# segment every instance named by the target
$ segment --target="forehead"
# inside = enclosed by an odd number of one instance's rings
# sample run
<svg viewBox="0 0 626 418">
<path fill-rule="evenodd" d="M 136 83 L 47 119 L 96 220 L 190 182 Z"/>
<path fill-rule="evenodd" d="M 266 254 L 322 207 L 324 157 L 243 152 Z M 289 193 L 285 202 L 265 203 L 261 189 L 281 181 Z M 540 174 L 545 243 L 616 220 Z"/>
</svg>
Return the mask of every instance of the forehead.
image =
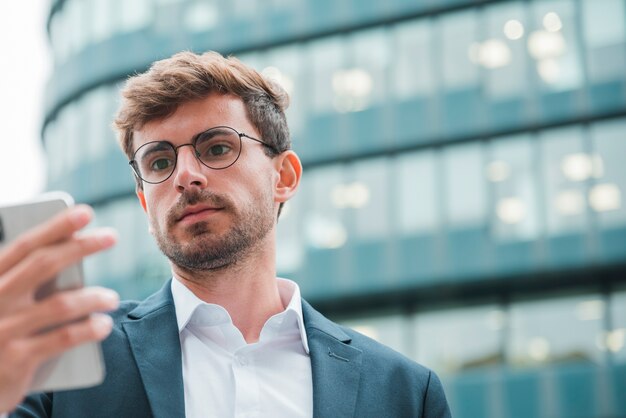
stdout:
<svg viewBox="0 0 626 418">
<path fill-rule="evenodd" d="M 196 134 L 214 126 L 230 126 L 238 131 L 253 135 L 258 133 L 249 119 L 245 105 L 239 97 L 227 94 L 213 93 L 205 98 L 184 103 L 178 107 L 174 113 L 164 118 L 151 121 L 147 123 L 140 129 L 134 132 L 133 145 L 133 150 L 150 141 L 167 140 L 173 143 L 186 143 Z"/>
</svg>

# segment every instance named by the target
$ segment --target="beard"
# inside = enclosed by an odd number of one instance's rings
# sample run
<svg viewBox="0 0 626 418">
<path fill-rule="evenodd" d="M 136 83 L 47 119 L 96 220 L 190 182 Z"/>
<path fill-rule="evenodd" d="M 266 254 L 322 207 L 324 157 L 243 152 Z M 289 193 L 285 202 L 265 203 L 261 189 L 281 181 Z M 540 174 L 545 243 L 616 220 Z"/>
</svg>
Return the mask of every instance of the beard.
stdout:
<svg viewBox="0 0 626 418">
<path fill-rule="evenodd" d="M 273 199 L 266 194 L 258 197 L 258 201 L 253 204 L 246 205 L 238 210 L 232 201 L 225 196 L 204 190 L 202 191 L 184 192 L 175 206 L 168 211 L 166 218 L 166 228 L 162 231 L 153 217 L 151 222 L 154 236 L 158 246 L 163 253 L 174 265 L 189 271 L 205 271 L 221 269 L 236 264 L 257 248 L 274 226 L 274 214 Z M 200 203 L 205 203 L 221 208 L 219 215 L 232 214 L 233 223 L 231 227 L 221 234 L 212 229 L 212 220 L 206 221 L 200 221 L 186 227 L 185 231 L 187 236 L 184 240 L 179 240 L 172 232 L 186 207 Z"/>
</svg>

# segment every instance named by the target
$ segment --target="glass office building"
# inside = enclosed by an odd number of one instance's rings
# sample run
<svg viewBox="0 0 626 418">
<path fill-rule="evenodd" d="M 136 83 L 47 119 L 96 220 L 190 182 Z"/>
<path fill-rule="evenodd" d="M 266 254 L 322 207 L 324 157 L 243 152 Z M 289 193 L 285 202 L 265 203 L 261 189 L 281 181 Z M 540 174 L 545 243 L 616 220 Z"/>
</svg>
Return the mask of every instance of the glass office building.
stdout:
<svg viewBox="0 0 626 418">
<path fill-rule="evenodd" d="M 306 298 L 331 318 L 360 330 L 438 371 L 445 385 L 455 418 L 578 417 L 626 417 L 626 17 L 624 0 L 385 0 L 52 0 L 48 26 L 55 67 L 47 88 L 46 116 L 42 131 L 49 162 L 48 189 L 63 189 L 96 208 L 98 225 L 114 225 L 122 236 L 116 248 L 87 262 L 86 269 L 89 281 L 118 289 L 125 298 L 141 298 L 157 289 L 171 272 L 149 235 L 144 215 L 136 201 L 132 174 L 110 128 L 121 84 L 128 75 L 146 69 L 152 61 L 182 50 L 213 50 L 234 55 L 281 83 L 292 96 L 289 118 L 294 147 L 302 158 L 305 173 L 298 196 L 287 205 L 279 223 L 277 265 L 281 275 L 297 280 Z"/>
</svg>

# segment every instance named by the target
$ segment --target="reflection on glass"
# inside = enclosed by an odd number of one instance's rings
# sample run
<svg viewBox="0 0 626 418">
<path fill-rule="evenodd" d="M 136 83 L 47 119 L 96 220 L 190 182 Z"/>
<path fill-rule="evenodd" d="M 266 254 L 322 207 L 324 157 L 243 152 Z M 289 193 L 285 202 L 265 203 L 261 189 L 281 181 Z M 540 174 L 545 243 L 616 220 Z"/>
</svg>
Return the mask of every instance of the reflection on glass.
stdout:
<svg viewBox="0 0 626 418">
<path fill-rule="evenodd" d="M 353 208 L 350 215 L 355 220 L 355 237 L 365 240 L 372 239 L 383 239 L 389 232 L 389 211 L 388 204 L 391 197 L 389 194 L 388 159 L 379 158 L 379 159 L 364 160 L 354 164 L 350 171 L 352 175 L 353 181 L 346 197 L 350 200 Z"/>
<path fill-rule="evenodd" d="M 300 196 L 297 195 L 289 201 L 284 204 L 277 226 L 276 255 L 276 267 L 279 274 L 286 274 L 298 271 L 302 265 L 304 254 L 303 234 L 300 232 L 301 216 Z"/>
<path fill-rule="evenodd" d="M 599 295 L 589 295 L 539 301 L 513 303 L 510 309 L 510 326 L 507 350 L 507 357 L 510 364 L 516 367 L 525 367 L 540 366 L 547 363 L 580 362 L 590 362 L 603 363 L 603 354 L 596 344 L 596 340 L 603 335 L 604 302 Z"/>
<path fill-rule="evenodd" d="M 96 43 L 106 40 L 113 34 L 112 25 L 112 17 L 114 4 L 109 0 L 92 0 L 91 5 L 91 16 L 92 18 L 90 27 L 92 33 L 91 38 L 91 42 Z"/>
<path fill-rule="evenodd" d="M 626 22 L 624 18 L 626 14 L 626 6 L 623 0 L 583 0 L 582 5 L 582 28 L 584 40 L 587 48 L 586 55 L 588 77 L 592 83 L 600 83 L 621 80 L 626 72 L 626 53 L 624 45 L 626 40 Z"/>
<path fill-rule="evenodd" d="M 440 224 L 440 209 L 438 204 L 438 194 L 442 192 L 438 188 L 436 181 L 438 177 L 436 154 L 432 151 L 406 153 L 398 157 L 392 166 L 396 169 L 392 175 L 397 185 L 397 190 L 395 194 L 396 202 L 391 206 L 397 208 L 394 215 L 396 233 L 403 234 L 432 233 Z"/>
<path fill-rule="evenodd" d="M 348 239 L 348 235 L 344 220 L 344 211 L 336 207 L 333 198 L 333 189 L 346 183 L 343 178 L 343 166 L 329 166 L 320 169 L 309 171 L 302 184 L 301 195 L 307 197 L 307 204 L 303 214 L 304 230 L 307 245 L 314 248 L 338 248 L 344 245 Z"/>
<path fill-rule="evenodd" d="M 311 71 L 310 82 L 312 87 L 310 91 L 312 103 L 312 110 L 317 113 L 324 113 L 336 110 L 337 96 L 333 83 L 337 84 L 336 78 L 338 74 L 342 74 L 347 69 L 346 56 L 343 38 L 336 36 L 315 41 L 310 44 L 310 49 L 306 62 L 309 62 L 308 71 Z"/>
<path fill-rule="evenodd" d="M 349 65 L 353 68 L 349 78 L 343 81 L 347 85 L 353 86 L 348 93 L 357 104 L 357 105 L 347 109 L 354 111 L 363 109 L 372 104 L 383 102 L 387 97 L 387 89 L 388 71 L 390 63 L 390 41 L 387 28 L 355 32 L 348 47 L 351 52 L 352 59 Z"/>
<path fill-rule="evenodd" d="M 140 30 L 149 25 L 153 18 L 153 4 L 152 0 L 134 0 L 132 1 L 124 1 L 119 3 L 120 7 L 116 10 L 117 14 L 116 19 L 119 32 L 131 32 Z"/>
<path fill-rule="evenodd" d="M 549 91 L 559 91 L 576 89 L 581 87 L 583 82 L 583 75 L 580 54 L 580 46 L 577 40 L 576 9 L 572 0 L 553 0 L 549 1 L 533 1 L 532 6 L 535 30 L 529 34 L 527 46 L 531 56 L 535 59 L 536 70 L 544 88 Z"/>
<path fill-rule="evenodd" d="M 478 66 L 471 61 L 468 52 L 477 39 L 478 29 L 478 13 L 474 10 L 448 14 L 442 17 L 440 21 L 440 26 L 442 45 L 442 63 L 443 79 L 445 88 L 449 90 L 459 90 L 474 87 L 479 83 L 479 75 Z"/>
<path fill-rule="evenodd" d="M 591 126 L 591 133 L 594 150 L 598 155 L 602 162 L 601 176 L 598 176 L 597 182 L 591 189 L 588 196 L 590 206 L 597 212 L 596 216 L 601 227 L 605 228 L 626 227 L 626 204 L 625 200 L 626 192 L 626 167 L 623 162 L 626 154 L 626 142 L 624 138 L 626 131 L 626 120 L 620 119 L 611 121 L 597 123 Z"/>
<path fill-rule="evenodd" d="M 307 110 L 305 106 L 305 99 L 309 93 L 307 90 L 307 81 L 304 76 L 302 58 L 303 60 L 302 48 L 298 45 L 292 45 L 292 46 L 270 49 L 265 56 L 265 66 L 262 70 L 263 74 L 279 83 L 287 92 L 290 97 L 290 104 L 286 113 L 295 147 L 297 151 L 297 143 L 303 132 Z"/>
<path fill-rule="evenodd" d="M 587 157 L 579 158 L 584 153 L 582 128 L 574 127 L 551 130 L 540 133 L 543 160 L 542 167 L 546 197 L 547 213 L 547 226 L 549 234 L 558 234 L 578 231 L 582 231 L 587 227 L 586 200 L 586 183 L 578 180 L 582 176 L 593 173 L 593 163 L 587 164 Z M 573 165 L 568 161 L 574 161 Z"/>
<path fill-rule="evenodd" d="M 453 146 L 446 148 L 443 153 L 446 205 L 445 211 L 450 227 L 455 228 L 477 227 L 482 225 L 486 222 L 487 206 L 486 184 L 483 174 L 483 163 L 482 144 L 473 144 Z"/>
<path fill-rule="evenodd" d="M 419 314 L 415 318 L 415 338 L 416 358 L 418 362 L 425 364 L 443 374 L 454 373 L 477 368 L 501 364 L 503 360 L 500 345 L 503 327 L 506 321 L 506 315 L 497 305 L 483 305 L 483 306 Z"/>
<path fill-rule="evenodd" d="M 216 26 L 220 17 L 217 3 L 214 1 L 195 1 L 189 3 L 185 9 L 183 19 L 185 28 L 192 32 L 201 32 L 209 30 Z"/>
<path fill-rule="evenodd" d="M 421 19 L 396 25 L 393 30 L 393 35 L 395 43 L 394 48 L 396 52 L 390 69 L 393 75 L 391 80 L 395 97 L 401 99 L 418 96 L 420 97 L 433 95 L 437 87 L 433 61 L 433 22 L 429 19 Z"/>
<path fill-rule="evenodd" d="M 610 317 L 611 328 L 603 337 L 597 341 L 598 347 L 602 350 L 608 350 L 611 354 L 614 361 L 618 363 L 626 363 L 626 289 L 622 289 L 612 293 L 610 301 Z"/>
<path fill-rule="evenodd" d="M 503 32 L 508 39 L 513 40 L 517 40 L 523 37 L 525 32 L 524 26 L 519 20 L 511 19 L 505 22 L 503 29 Z"/>
<path fill-rule="evenodd" d="M 496 239 L 503 241 L 537 239 L 539 232 L 536 181 L 535 177 L 534 148 L 531 135 L 521 135 L 514 137 L 499 138 L 490 144 L 489 154 L 492 160 L 486 167 L 486 174 L 495 204 L 495 216 L 492 220 L 492 230 Z"/>
</svg>

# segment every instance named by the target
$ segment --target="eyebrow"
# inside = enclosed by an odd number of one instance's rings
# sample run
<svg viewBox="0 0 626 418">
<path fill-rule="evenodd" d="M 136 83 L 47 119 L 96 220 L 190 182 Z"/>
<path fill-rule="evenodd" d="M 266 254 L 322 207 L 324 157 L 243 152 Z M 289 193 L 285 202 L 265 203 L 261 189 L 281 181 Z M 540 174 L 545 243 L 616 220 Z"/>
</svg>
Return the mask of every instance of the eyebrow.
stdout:
<svg viewBox="0 0 626 418">
<path fill-rule="evenodd" d="M 168 141 L 163 140 L 159 141 L 153 141 L 151 142 L 152 146 L 148 147 L 144 154 L 145 155 L 147 155 L 155 152 L 164 151 L 168 150 L 173 148 L 173 145 Z"/>
</svg>

